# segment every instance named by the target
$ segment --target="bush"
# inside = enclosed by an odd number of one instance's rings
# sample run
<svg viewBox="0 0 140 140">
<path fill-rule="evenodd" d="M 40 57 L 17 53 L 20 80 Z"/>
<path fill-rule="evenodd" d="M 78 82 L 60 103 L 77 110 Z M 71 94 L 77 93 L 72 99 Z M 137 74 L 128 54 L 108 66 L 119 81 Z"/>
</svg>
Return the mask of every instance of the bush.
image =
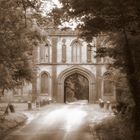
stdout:
<svg viewBox="0 0 140 140">
<path fill-rule="evenodd" d="M 133 125 L 131 118 L 127 118 L 120 116 L 117 116 L 113 117 L 109 119 L 105 119 L 102 123 L 95 125 L 94 130 L 96 133 L 99 139 L 100 140 L 130 140 L 134 139 L 132 138 L 134 133 L 132 132 L 134 132 Z"/>
</svg>

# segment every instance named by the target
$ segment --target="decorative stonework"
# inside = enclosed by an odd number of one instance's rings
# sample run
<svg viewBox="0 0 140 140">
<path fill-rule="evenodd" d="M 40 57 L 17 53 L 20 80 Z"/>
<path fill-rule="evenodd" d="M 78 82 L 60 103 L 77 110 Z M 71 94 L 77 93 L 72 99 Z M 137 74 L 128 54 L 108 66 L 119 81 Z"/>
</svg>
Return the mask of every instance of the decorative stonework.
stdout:
<svg viewBox="0 0 140 140">
<path fill-rule="evenodd" d="M 96 98 L 96 83 L 94 74 L 92 73 L 88 70 L 84 68 L 77 66 L 76 67 L 72 67 L 63 71 L 59 76 L 58 79 L 58 84 L 57 97 L 57 101 L 63 103 L 64 103 L 64 83 L 67 77 L 73 74 L 77 73 L 81 75 L 82 75 L 88 79 L 89 83 L 89 103 L 92 103 L 96 101 L 95 96 Z"/>
<path fill-rule="evenodd" d="M 63 43 L 62 46 L 62 62 L 65 63 L 66 61 L 66 39 L 63 39 L 62 42 Z"/>
</svg>

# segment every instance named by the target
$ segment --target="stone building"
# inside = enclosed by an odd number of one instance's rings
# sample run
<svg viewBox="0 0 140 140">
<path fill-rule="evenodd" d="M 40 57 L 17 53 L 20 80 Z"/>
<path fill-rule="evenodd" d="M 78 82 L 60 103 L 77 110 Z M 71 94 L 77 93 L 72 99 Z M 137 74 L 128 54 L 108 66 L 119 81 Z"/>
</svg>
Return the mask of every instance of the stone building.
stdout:
<svg viewBox="0 0 140 140">
<path fill-rule="evenodd" d="M 60 103 L 73 102 L 79 100 L 85 100 L 91 103 L 96 103 L 100 98 L 106 101 L 108 100 L 113 101 L 116 99 L 116 94 L 114 78 L 114 74 L 107 70 L 107 66 L 110 60 L 108 58 L 104 59 L 99 58 L 95 58 L 96 54 L 96 48 L 104 45 L 103 41 L 102 41 L 101 37 L 95 38 L 90 45 L 83 40 L 78 37 L 78 31 L 73 31 L 69 29 L 65 31 L 61 31 L 57 29 L 51 28 L 47 28 L 46 41 L 38 46 L 33 50 L 33 69 L 35 73 L 35 77 L 33 80 L 32 84 L 26 84 L 18 89 L 13 91 L 14 96 L 10 96 L 15 98 L 12 99 L 19 101 L 22 101 L 40 98 L 50 98 Z M 11 100 L 8 94 L 8 100 Z"/>
<path fill-rule="evenodd" d="M 108 59 L 104 59 L 95 58 L 96 54 L 96 48 L 102 44 L 98 38 L 94 38 L 92 45 L 95 47 L 92 47 L 87 43 L 79 38 L 78 37 L 78 31 L 74 31 L 70 30 L 62 31 L 51 28 L 47 29 L 47 39 L 45 43 L 35 48 L 34 53 L 34 69 L 36 74 L 36 78 L 34 80 L 32 84 L 32 95 L 35 97 L 49 97 L 54 99 L 60 103 L 77 101 L 78 100 L 86 100 L 90 103 L 95 103 L 100 97 L 104 100 L 115 100 L 115 85 L 113 77 L 113 74 L 106 70 L 107 64 L 109 61 Z"/>
</svg>

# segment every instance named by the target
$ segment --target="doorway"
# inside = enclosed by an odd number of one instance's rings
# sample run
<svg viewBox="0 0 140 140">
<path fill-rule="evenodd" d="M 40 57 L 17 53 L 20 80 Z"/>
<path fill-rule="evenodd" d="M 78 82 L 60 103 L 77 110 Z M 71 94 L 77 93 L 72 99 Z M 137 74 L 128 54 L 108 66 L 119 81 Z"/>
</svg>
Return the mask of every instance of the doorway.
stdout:
<svg viewBox="0 0 140 140">
<path fill-rule="evenodd" d="M 76 73 L 72 74 L 67 77 L 66 78 L 64 82 L 64 102 L 67 103 L 68 103 L 83 101 L 81 102 L 86 101 L 88 102 L 89 100 L 89 82 L 87 78 L 81 74 L 79 73 Z"/>
</svg>

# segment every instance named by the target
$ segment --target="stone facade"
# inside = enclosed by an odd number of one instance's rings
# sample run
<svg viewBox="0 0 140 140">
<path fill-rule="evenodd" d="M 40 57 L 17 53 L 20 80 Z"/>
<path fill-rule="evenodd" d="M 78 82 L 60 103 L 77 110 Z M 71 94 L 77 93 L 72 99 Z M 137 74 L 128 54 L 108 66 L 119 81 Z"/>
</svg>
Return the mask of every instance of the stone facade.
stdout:
<svg viewBox="0 0 140 140">
<path fill-rule="evenodd" d="M 60 103 L 64 103 L 71 99 L 76 100 L 86 99 L 90 103 L 96 103 L 100 98 L 106 101 L 108 100 L 113 101 L 116 99 L 116 95 L 115 84 L 112 73 L 108 72 L 106 68 L 109 61 L 105 59 L 95 58 L 96 54 L 96 48 L 104 45 L 99 38 L 94 38 L 92 43 L 92 47 L 82 39 L 78 38 L 78 31 L 74 31 L 70 30 L 62 31 L 51 28 L 47 29 L 47 30 L 45 43 L 41 44 L 35 48 L 34 47 L 33 54 L 33 69 L 36 75 L 33 80 L 32 84 L 27 84 L 22 87 L 18 89 L 13 91 L 14 97 L 13 99 L 19 101 L 30 100 L 40 98 L 51 98 L 55 100 Z M 71 77 L 77 76 L 75 79 Z M 71 97 L 68 100 L 67 97 Z"/>
<path fill-rule="evenodd" d="M 98 41 L 95 37 L 92 43 L 95 47 L 92 48 L 87 46 L 89 45 L 84 41 L 78 38 L 78 33 L 79 32 L 70 30 L 64 31 L 56 30 L 52 28 L 49 28 L 47 32 L 47 39 L 45 43 L 46 44 L 42 44 L 36 48 L 35 47 L 34 54 L 34 68 L 36 71 L 36 79 L 34 79 L 32 94 L 35 97 L 42 97 L 46 96 L 52 98 L 56 100 L 56 102 L 63 103 L 65 102 L 65 94 L 67 94 L 65 88 L 65 82 L 67 77 L 69 77 L 74 74 L 79 74 L 86 78 L 87 79 L 89 84 L 88 87 L 89 89 L 87 94 L 89 99 L 88 98 L 89 103 L 94 103 L 100 98 L 104 99 L 105 100 L 115 100 L 115 85 L 111 79 L 109 79 L 110 83 L 104 78 L 104 74 L 107 72 L 106 68 L 107 64 L 103 60 L 99 60 L 95 58 L 96 53 L 95 52 Z M 73 93 L 75 88 L 73 86 L 73 88 Z M 105 89 L 109 89 L 107 90 L 105 92 Z"/>
</svg>

